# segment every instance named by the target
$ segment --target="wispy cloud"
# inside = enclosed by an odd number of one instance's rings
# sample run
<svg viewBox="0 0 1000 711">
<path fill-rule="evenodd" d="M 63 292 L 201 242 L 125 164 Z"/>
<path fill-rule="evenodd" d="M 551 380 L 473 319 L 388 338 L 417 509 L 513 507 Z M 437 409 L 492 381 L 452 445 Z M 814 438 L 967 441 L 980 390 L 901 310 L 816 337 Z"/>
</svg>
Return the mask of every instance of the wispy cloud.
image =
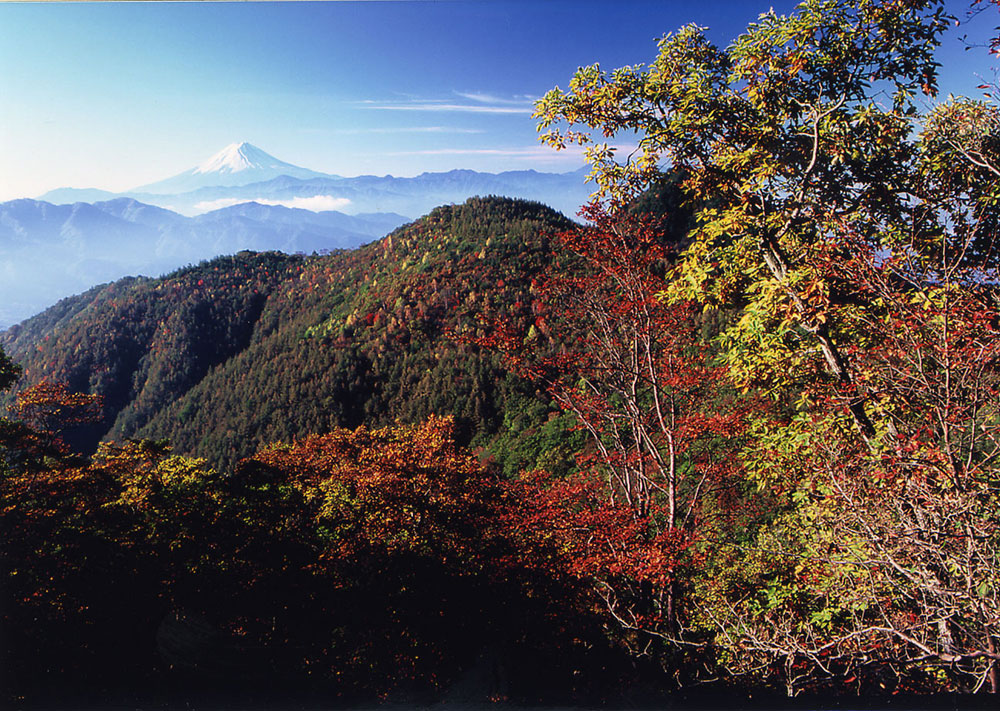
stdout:
<svg viewBox="0 0 1000 711">
<path fill-rule="evenodd" d="M 424 127 L 378 127 L 333 129 L 333 133 L 349 135 L 362 134 L 387 134 L 410 133 L 443 134 L 481 134 L 486 132 L 481 129 L 463 128 L 440 126 L 428 126 Z"/>
<path fill-rule="evenodd" d="M 434 149 L 394 152 L 385 153 L 388 155 L 400 156 L 433 155 L 485 155 L 514 157 L 521 156 L 528 156 L 535 157 L 556 155 L 551 151 L 544 151 L 537 149 L 471 149 L 447 148 L 445 149 Z"/>
<path fill-rule="evenodd" d="M 465 99 L 485 104 L 500 105 L 513 105 L 524 106 L 533 104 L 537 97 L 526 95 L 519 95 L 509 98 L 501 97 L 491 94 L 480 92 L 455 92 L 456 95 Z"/>
<path fill-rule="evenodd" d="M 391 111 L 429 112 L 458 112 L 492 114 L 517 114 L 530 115 L 533 111 L 531 107 L 500 106 L 450 103 L 431 102 L 397 103 L 367 104 L 361 107 L 372 110 Z"/>
<path fill-rule="evenodd" d="M 518 95 L 510 97 L 503 97 L 484 92 L 463 92 L 455 91 L 452 95 L 464 101 L 457 101 L 453 98 L 426 98 L 408 97 L 404 99 L 383 101 L 367 100 L 356 102 L 357 107 L 365 109 L 387 111 L 446 112 L 459 112 L 489 114 L 521 114 L 528 115 L 533 112 L 534 97 L 526 95 Z"/>
<path fill-rule="evenodd" d="M 421 156 L 449 156 L 492 157 L 552 164 L 569 164 L 582 165 L 586 159 L 586 152 L 583 146 L 570 145 L 565 149 L 557 151 L 543 145 L 497 148 L 486 147 L 476 148 L 433 148 L 394 152 L 387 152 L 381 155 L 394 157 Z M 628 160 L 630 155 L 639 149 L 635 143 L 623 143 L 614 147 L 619 162 Z"/>
<path fill-rule="evenodd" d="M 303 209 L 316 212 L 335 210 L 340 210 L 351 204 L 350 199 L 328 195 L 319 195 L 308 197 L 297 197 L 285 200 L 277 200 L 258 198 L 250 200 L 238 198 L 225 198 L 209 201 L 205 201 L 195 204 L 194 209 L 198 212 L 207 212 L 245 203 L 254 202 L 264 205 Z"/>
<path fill-rule="evenodd" d="M 296 197 L 289 200 L 277 201 L 266 201 L 262 204 L 282 205 L 286 207 L 304 209 L 316 212 L 334 210 L 340 210 L 350 205 L 352 201 L 347 198 L 328 195 L 319 195 L 310 197 Z"/>
<path fill-rule="evenodd" d="M 583 156 L 583 149 L 576 146 L 569 147 L 565 150 L 557 152 L 546 146 L 529 146 L 527 147 L 505 148 L 449 148 L 416 150 L 384 153 L 385 155 L 398 156 L 468 155 L 492 156 L 539 159 L 567 159 L 580 160 Z"/>
</svg>

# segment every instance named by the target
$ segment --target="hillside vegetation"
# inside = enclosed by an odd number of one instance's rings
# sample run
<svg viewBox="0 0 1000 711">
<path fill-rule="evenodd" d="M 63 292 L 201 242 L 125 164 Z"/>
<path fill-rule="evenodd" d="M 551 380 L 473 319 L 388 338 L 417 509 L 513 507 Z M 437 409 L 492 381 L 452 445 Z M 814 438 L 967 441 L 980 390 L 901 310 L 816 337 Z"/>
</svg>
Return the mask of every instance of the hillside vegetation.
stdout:
<svg viewBox="0 0 1000 711">
<path fill-rule="evenodd" d="M 95 393 L 105 402 L 102 422 L 74 434 L 74 445 L 92 451 L 98 439 L 148 438 L 169 440 L 178 451 L 205 457 L 217 465 L 229 466 L 267 443 L 342 427 L 422 421 L 431 414 L 454 416 L 462 442 L 487 449 L 502 435 L 505 439 L 496 456 L 529 461 L 544 448 L 519 441 L 522 432 L 546 421 L 548 402 L 501 366 L 500 357 L 468 342 L 494 320 L 527 330 L 539 314 L 539 277 L 554 258 L 551 235 L 572 226 L 566 218 L 537 203 L 485 197 L 438 209 L 378 241 L 353 251 L 308 258 L 248 252 L 209 261 L 158 279 L 124 280 L 67 300 L 0 336 L 0 344 L 24 369 L 20 390 L 46 379 L 67 382 L 73 390 Z M 450 334 L 466 335 L 464 344 Z"/>
<path fill-rule="evenodd" d="M 807 0 L 788 17 L 769 12 L 723 49 L 692 24 L 660 40 L 655 61 L 609 72 L 590 65 L 535 104 L 543 140 L 556 148 L 587 144 L 598 193 L 575 226 L 540 204 L 490 198 L 442 208 L 357 252 L 310 258 L 247 254 L 203 264 L 164 279 L 121 282 L 71 300 L 4 338 L 25 376 L 0 350 L 0 389 L 15 387 L 9 418 L 0 419 L 0 476 L 4 637 L 14 640 L 0 668 L 16 669 L 39 696 L 68 679 L 106 699 L 108 689 L 192 704 L 161 690 L 213 689 L 230 703 L 250 680 L 275 679 L 314 698 L 439 700 L 472 688 L 474 700 L 614 705 L 691 703 L 690 689 L 711 689 L 730 708 L 734 692 L 769 706 L 768 694 L 813 695 L 811 708 L 845 695 L 907 699 L 907 694 L 1000 694 L 1000 111 L 994 102 L 950 97 L 922 116 L 913 97 L 935 90 L 934 49 L 951 21 L 940 2 Z M 624 164 L 603 140 L 639 138 Z M 74 455 L 68 438 L 97 451 Z"/>
</svg>

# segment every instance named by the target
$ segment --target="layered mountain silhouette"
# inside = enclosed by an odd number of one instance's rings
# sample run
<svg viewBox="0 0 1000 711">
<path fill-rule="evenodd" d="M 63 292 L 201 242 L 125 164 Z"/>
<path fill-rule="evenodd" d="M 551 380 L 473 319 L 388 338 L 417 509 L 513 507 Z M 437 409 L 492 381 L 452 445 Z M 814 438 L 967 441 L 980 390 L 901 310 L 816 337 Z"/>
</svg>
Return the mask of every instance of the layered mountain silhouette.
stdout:
<svg viewBox="0 0 1000 711">
<path fill-rule="evenodd" d="M 28 199 L 0 203 L 0 327 L 8 326 L 32 315 L 61 299 L 99 284 L 129 275 L 156 276 L 187 264 L 247 249 L 261 251 L 277 250 L 290 254 L 353 248 L 380 237 L 409 220 L 405 216 L 391 213 L 348 215 L 333 211 L 316 212 L 273 205 L 245 203 L 191 217 L 126 198 L 117 198 L 109 201 L 60 205 Z"/>
<path fill-rule="evenodd" d="M 56 204 L 65 203 L 105 201 L 118 197 L 127 197 L 187 215 L 194 215 L 242 202 L 258 202 L 310 209 L 336 210 L 347 213 L 392 212 L 412 216 L 425 214 L 438 205 L 460 203 L 469 197 L 493 195 L 538 200 L 572 217 L 588 197 L 591 190 L 585 182 L 586 169 L 560 174 L 530 170 L 489 173 L 465 170 L 421 174 L 415 177 L 373 176 L 344 177 L 318 172 L 282 161 L 249 143 L 233 143 L 189 170 L 165 180 L 137 187 L 122 194 L 93 189 L 61 188 L 42 195 L 39 199 Z"/>
<path fill-rule="evenodd" d="M 38 200 L 16 200 L 0 204 L 0 328 L 7 327 L 70 295 L 100 283 L 131 275 L 155 276 L 204 259 L 245 250 L 307 253 L 353 248 L 377 238 L 440 205 L 460 203 L 473 196 L 502 196 L 539 201 L 571 216 L 589 198 L 583 170 L 570 173 L 541 173 L 529 170 L 493 174 L 466 170 L 422 174 L 412 178 L 372 175 L 346 178 L 297 166 L 281 160 L 246 142 L 231 144 L 184 173 L 122 193 L 94 189 L 62 188 L 47 193 Z"/>
<path fill-rule="evenodd" d="M 198 261 L 243 250 L 310 253 L 355 247 L 381 237 L 402 224 L 441 205 L 458 204 L 473 196 L 501 196 L 539 201 L 571 217 L 590 196 L 583 169 L 563 175 L 526 170 L 495 174 L 464 170 L 422 174 L 415 177 L 373 176 L 344 177 L 315 171 L 285 162 L 246 142 L 233 143 L 184 173 L 119 194 L 91 188 L 63 188 L 46 193 L 38 200 L 23 199 L 0 204 L 0 329 L 32 316 L 58 300 L 104 282 L 130 275 L 156 276 Z"/>
</svg>

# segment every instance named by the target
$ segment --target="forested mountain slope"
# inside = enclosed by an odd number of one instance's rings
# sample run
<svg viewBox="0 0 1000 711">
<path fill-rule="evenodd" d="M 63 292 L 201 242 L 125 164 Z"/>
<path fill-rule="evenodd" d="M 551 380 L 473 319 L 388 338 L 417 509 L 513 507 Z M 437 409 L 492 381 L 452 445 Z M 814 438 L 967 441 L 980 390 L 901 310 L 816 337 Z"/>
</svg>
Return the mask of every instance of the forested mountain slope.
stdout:
<svg viewBox="0 0 1000 711">
<path fill-rule="evenodd" d="M 214 260 L 158 279 L 123 280 L 69 299 L 0 336 L 4 349 L 25 368 L 19 389 L 46 379 L 67 381 L 72 388 L 101 394 L 106 417 L 99 425 L 77 436 L 76 446 L 91 449 L 99 438 L 168 438 L 177 450 L 205 456 L 219 465 L 229 465 L 265 444 L 341 426 L 421 421 L 430 414 L 455 415 L 462 440 L 485 447 L 500 434 L 510 440 L 530 425 L 546 419 L 548 406 L 517 379 L 504 373 L 497 356 L 457 342 L 451 332 L 478 330 L 480 319 L 517 322 L 525 327 L 536 317 L 537 276 L 553 257 L 548 235 L 571 226 L 568 220 L 541 204 L 500 198 L 474 199 L 459 206 L 444 207 L 378 241 L 354 251 L 309 258 L 249 253 Z M 520 440 L 517 456 L 530 459 L 540 449 Z M 528 439 L 546 434 L 528 430 Z"/>
</svg>

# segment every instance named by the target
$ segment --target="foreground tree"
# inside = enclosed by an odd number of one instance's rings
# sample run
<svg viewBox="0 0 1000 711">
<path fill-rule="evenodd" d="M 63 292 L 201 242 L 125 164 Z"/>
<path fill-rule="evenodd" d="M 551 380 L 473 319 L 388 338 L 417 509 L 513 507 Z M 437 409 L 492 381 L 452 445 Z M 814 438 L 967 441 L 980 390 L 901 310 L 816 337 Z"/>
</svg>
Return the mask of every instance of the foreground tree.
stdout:
<svg viewBox="0 0 1000 711">
<path fill-rule="evenodd" d="M 735 548 L 704 597 L 724 662 L 734 671 L 783 677 L 789 692 L 824 677 L 855 678 L 862 685 L 951 685 L 965 689 L 997 688 L 996 562 L 1000 535 L 995 514 L 998 470 L 995 447 L 1000 372 L 996 357 L 997 205 L 996 110 L 987 104 L 955 99 L 920 120 L 913 99 L 918 91 L 933 95 L 936 70 L 933 52 L 947 19 L 940 2 L 808 0 L 789 18 L 766 13 L 726 50 L 711 45 L 696 26 L 663 38 L 655 63 L 603 73 L 597 66 L 579 70 L 566 93 L 554 89 L 536 105 L 549 144 L 586 143 L 600 194 L 616 212 L 671 163 L 697 215 L 676 279 L 659 297 L 738 306 L 741 315 L 721 338 L 731 377 L 741 386 L 795 399 L 797 413 L 788 425 L 759 427 L 745 456 L 751 480 L 788 501 L 769 519 L 758 522 L 753 546 Z M 593 142 L 588 130 L 609 136 L 636 131 L 640 149 L 619 164 L 613 149 Z"/>
<path fill-rule="evenodd" d="M 554 268 L 542 289 L 536 324 L 528 333 L 491 338 L 490 345 L 502 347 L 515 367 L 541 385 L 588 437 L 577 459 L 578 473 L 567 480 L 535 472 L 520 481 L 525 510 L 515 528 L 530 540 L 557 535 L 563 551 L 558 567 L 591 583 L 604 613 L 621 632 L 620 637 L 635 651 L 676 667 L 700 638 L 693 596 L 707 548 L 734 532 L 741 502 L 741 469 L 732 455 L 746 427 L 751 398 L 741 398 L 724 381 L 724 368 L 715 363 L 698 325 L 711 332 L 716 314 L 700 315 L 693 303 L 668 304 L 655 296 L 668 286 L 677 238 L 649 216 L 610 215 L 594 205 L 582 212 L 592 225 L 557 236 L 567 267 Z"/>
<path fill-rule="evenodd" d="M 270 482 L 270 487 L 290 487 L 301 503 L 289 511 L 281 527 L 294 529 L 311 545 L 314 557 L 307 569 L 311 582 L 312 610 L 297 638 L 307 640 L 308 667 L 329 676 L 345 687 L 380 693 L 433 693 L 452 681 L 456 670 L 469 669 L 477 658 L 488 660 L 489 696 L 535 698 L 581 692 L 588 684 L 598 688 L 607 681 L 603 672 L 579 679 L 574 674 L 588 654 L 608 662 L 601 637 L 575 607 L 576 585 L 545 565 L 550 543 L 531 549 L 511 534 L 519 519 L 511 491 L 479 459 L 455 444 L 455 425 L 451 418 L 432 417 L 420 425 L 336 430 L 291 444 L 270 446 L 242 464 L 236 478 Z"/>
<path fill-rule="evenodd" d="M 102 402 L 99 396 L 87 393 L 74 393 L 65 382 L 44 380 L 17 393 L 13 409 L 13 416 L 31 429 L 46 446 L 60 450 L 67 449 L 60 436 L 68 429 L 96 422 L 102 417 Z"/>
<path fill-rule="evenodd" d="M 5 353 L 0 348 L 0 392 L 5 391 L 15 382 L 20 373 L 19 367 L 7 357 Z M 5 475 L 8 457 L 7 448 L 13 434 L 10 422 L 5 418 L 0 418 L 0 476 Z"/>
<path fill-rule="evenodd" d="M 916 91 L 932 92 L 937 68 L 932 55 L 947 20 L 940 3 L 810 0 L 788 18 L 766 13 L 726 50 L 713 46 L 698 27 L 689 26 L 661 40 L 659 55 L 650 68 L 626 67 L 607 75 L 596 66 L 579 70 L 566 93 L 553 89 L 536 106 L 544 141 L 559 148 L 570 142 L 586 144 L 599 192 L 614 210 L 637 196 L 658 174 L 666 161 L 685 176 L 683 186 L 698 213 L 678 286 L 682 295 L 716 303 L 747 302 L 743 319 L 731 330 L 730 366 L 747 381 L 765 374 L 776 382 L 788 382 L 788 363 L 813 349 L 835 381 L 860 435 L 874 444 L 878 418 L 844 349 L 845 334 L 827 311 L 829 300 L 838 296 L 821 268 L 829 237 L 848 228 L 875 241 L 892 239 L 891 227 L 910 214 L 911 172 L 917 149 L 908 139 L 915 110 L 912 99 Z M 611 136 L 634 131 L 639 133 L 639 150 L 621 164 L 608 144 L 598 144 L 577 125 Z M 569 129 L 552 128 L 563 121 Z M 801 363 L 811 368 L 815 357 Z"/>
<path fill-rule="evenodd" d="M 20 369 L 18 365 L 9 359 L 9 357 L 0 348 L 0 391 L 6 390 L 15 382 L 20 373 Z"/>
</svg>

